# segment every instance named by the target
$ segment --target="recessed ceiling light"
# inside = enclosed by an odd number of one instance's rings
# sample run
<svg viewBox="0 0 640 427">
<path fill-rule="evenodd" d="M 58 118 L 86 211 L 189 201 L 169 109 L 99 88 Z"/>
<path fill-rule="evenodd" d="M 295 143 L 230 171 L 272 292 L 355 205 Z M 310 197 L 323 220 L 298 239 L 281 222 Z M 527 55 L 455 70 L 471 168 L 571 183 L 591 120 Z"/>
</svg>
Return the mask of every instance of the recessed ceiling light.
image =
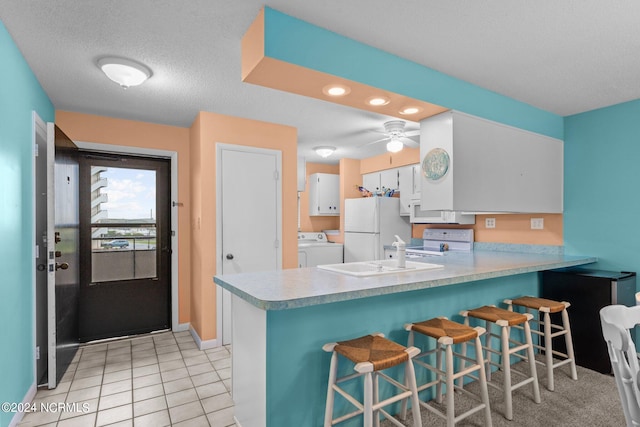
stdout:
<svg viewBox="0 0 640 427">
<path fill-rule="evenodd" d="M 372 106 L 381 106 L 386 105 L 390 102 L 389 98 L 381 96 L 374 96 L 376 97 L 372 97 L 367 100 L 367 103 Z"/>
<path fill-rule="evenodd" d="M 415 114 L 421 111 L 422 109 L 418 107 L 410 106 L 406 107 L 403 108 L 403 109 L 399 111 L 400 114 L 407 115 Z"/>
<path fill-rule="evenodd" d="M 108 57 L 98 59 L 97 64 L 109 79 L 117 83 L 125 89 L 131 86 L 136 86 L 141 84 L 149 78 L 152 74 L 151 70 L 143 64 L 124 58 Z"/>
<path fill-rule="evenodd" d="M 330 146 L 317 146 L 319 147 L 314 147 L 313 150 L 319 155 L 324 158 L 325 158 L 331 155 L 336 149 L 336 147 Z"/>
<path fill-rule="evenodd" d="M 330 96 L 338 97 L 347 95 L 350 91 L 350 88 L 346 86 L 342 85 L 332 84 L 334 85 L 329 85 L 324 87 L 323 89 L 323 93 Z"/>
</svg>

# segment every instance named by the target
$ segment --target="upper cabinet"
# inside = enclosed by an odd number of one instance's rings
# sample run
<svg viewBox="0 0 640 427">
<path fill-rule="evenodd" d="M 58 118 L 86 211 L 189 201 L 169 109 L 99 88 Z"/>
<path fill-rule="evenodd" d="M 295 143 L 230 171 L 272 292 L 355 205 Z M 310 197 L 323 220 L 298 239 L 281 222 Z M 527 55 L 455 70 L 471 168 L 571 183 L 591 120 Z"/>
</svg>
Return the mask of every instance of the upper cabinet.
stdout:
<svg viewBox="0 0 640 427">
<path fill-rule="evenodd" d="M 365 174 L 362 175 L 363 181 L 363 187 L 372 192 L 382 191 L 383 188 L 386 189 L 398 190 L 398 169 L 396 168 Z"/>
<path fill-rule="evenodd" d="M 561 213 L 563 209 L 563 141 L 455 111 L 449 111 L 421 120 L 421 136 L 420 155 L 422 172 L 421 176 L 421 205 L 424 210 L 449 210 L 473 212 Z"/>
<path fill-rule="evenodd" d="M 340 178 L 338 174 L 317 173 L 309 176 L 309 216 L 336 216 L 340 214 L 340 190 L 339 186 Z"/>
<path fill-rule="evenodd" d="M 419 163 L 414 165 L 409 165 L 398 168 L 398 188 L 400 192 L 400 215 L 405 216 L 409 216 L 411 211 L 411 200 L 420 197 L 420 188 L 421 184 L 420 179 L 420 167 Z"/>
</svg>

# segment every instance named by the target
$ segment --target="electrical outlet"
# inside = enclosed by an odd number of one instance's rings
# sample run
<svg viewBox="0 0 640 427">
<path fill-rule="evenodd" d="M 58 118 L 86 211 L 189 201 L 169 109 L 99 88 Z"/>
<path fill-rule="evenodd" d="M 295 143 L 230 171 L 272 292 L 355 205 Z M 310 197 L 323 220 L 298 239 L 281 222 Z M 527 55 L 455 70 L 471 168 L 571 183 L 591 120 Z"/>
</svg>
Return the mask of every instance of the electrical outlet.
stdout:
<svg viewBox="0 0 640 427">
<path fill-rule="evenodd" d="M 485 228 L 490 229 L 492 229 L 496 227 L 496 219 L 494 218 L 486 218 L 485 221 Z"/>
<path fill-rule="evenodd" d="M 542 218 L 531 218 L 531 229 L 540 230 L 544 229 L 544 219 Z"/>
</svg>

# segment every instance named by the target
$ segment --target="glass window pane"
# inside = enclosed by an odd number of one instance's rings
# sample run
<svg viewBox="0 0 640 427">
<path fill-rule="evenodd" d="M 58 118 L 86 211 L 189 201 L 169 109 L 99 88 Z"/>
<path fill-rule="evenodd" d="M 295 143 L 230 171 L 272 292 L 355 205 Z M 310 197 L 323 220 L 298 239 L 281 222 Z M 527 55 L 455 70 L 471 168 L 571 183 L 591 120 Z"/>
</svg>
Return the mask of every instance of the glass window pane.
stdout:
<svg viewBox="0 0 640 427">
<path fill-rule="evenodd" d="M 92 269 L 91 283 L 125 280 L 157 278 L 156 227 L 156 172 L 148 170 L 92 166 L 91 171 L 91 213 L 92 231 L 91 235 Z"/>
</svg>

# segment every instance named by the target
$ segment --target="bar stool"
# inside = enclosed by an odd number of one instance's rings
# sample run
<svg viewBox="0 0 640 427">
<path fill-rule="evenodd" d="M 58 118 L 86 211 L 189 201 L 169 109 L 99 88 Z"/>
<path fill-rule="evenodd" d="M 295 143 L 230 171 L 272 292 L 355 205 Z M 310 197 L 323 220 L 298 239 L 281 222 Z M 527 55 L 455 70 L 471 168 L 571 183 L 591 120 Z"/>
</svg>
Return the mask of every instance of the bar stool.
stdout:
<svg viewBox="0 0 640 427">
<path fill-rule="evenodd" d="M 509 420 L 513 420 L 512 391 L 532 382 L 535 403 L 540 403 L 541 401 L 530 327 L 529 322 L 533 316 L 528 313 L 523 314 L 491 306 L 483 306 L 478 308 L 459 313 L 465 317 L 465 325 L 469 325 L 469 318 L 473 317 L 485 321 L 487 333 L 485 337 L 485 343 L 483 347 L 486 352 L 485 362 L 488 368 L 486 374 L 489 386 L 503 390 L 505 406 L 505 417 Z M 511 368 L 511 355 L 529 362 L 529 375 Z M 502 386 L 491 383 L 491 365 L 496 366 L 502 369 L 504 378 Z M 511 326 L 522 325 L 524 331 L 525 343 L 510 338 Z M 500 351 L 494 349 L 490 344 L 493 337 L 500 338 Z M 512 373 L 527 377 L 521 381 L 514 384 L 511 378 Z M 491 332 L 491 324 L 495 324 L 501 328 L 500 336 Z M 501 365 L 492 361 L 492 354 L 497 354 L 501 356 Z M 528 352 L 526 356 L 518 353 L 525 350 Z M 463 353 L 467 346 L 463 343 Z M 459 386 L 462 387 L 462 381 L 459 379 Z M 510 343 L 514 343 L 513 348 Z"/>
<path fill-rule="evenodd" d="M 410 398 L 412 402 L 413 426 L 418 427 L 422 426 L 414 369 L 412 358 L 418 354 L 420 350 L 415 347 L 406 347 L 384 338 L 383 334 L 377 333 L 346 341 L 324 344 L 323 350 L 332 353 L 329 376 L 324 426 L 329 427 L 363 413 L 364 420 L 363 427 L 379 427 L 380 413 L 399 427 L 404 426 L 382 408 L 392 403 Z M 364 393 L 363 404 L 344 390 L 337 384 L 364 376 Z M 333 417 L 334 398 L 336 391 L 358 409 L 335 419 Z M 380 377 L 402 391 L 382 401 L 379 401 L 378 381 Z M 355 373 L 337 378 L 339 354 L 354 363 Z M 404 385 L 380 371 L 405 363 Z"/>
<path fill-rule="evenodd" d="M 554 382 L 553 369 L 569 363 L 571 372 L 571 378 L 577 381 L 577 373 L 572 338 L 569 319 L 567 309 L 571 304 L 567 302 L 559 302 L 552 300 L 528 296 L 512 299 L 505 299 L 504 302 L 508 306 L 508 310 L 513 311 L 513 306 L 525 307 L 527 314 L 536 309 L 539 313 L 543 313 L 543 321 L 539 321 L 539 316 L 531 320 L 537 327 L 532 329 L 531 333 L 544 337 L 544 345 L 534 344 L 534 347 L 544 351 L 545 355 L 545 362 L 539 361 L 536 362 L 547 367 L 547 389 L 554 392 Z M 553 338 L 564 335 L 567 354 L 557 350 L 553 350 L 552 345 Z M 562 326 L 551 323 L 551 313 L 561 313 L 562 319 Z M 563 357 L 564 359 L 554 363 L 553 358 L 553 354 Z M 543 327 L 543 332 L 539 332 L 541 324 Z M 552 329 L 558 330 L 552 333 Z"/>
<path fill-rule="evenodd" d="M 436 402 L 442 404 L 442 383 L 446 384 L 446 414 L 437 409 L 426 402 L 420 401 L 420 405 L 446 420 L 448 427 L 453 427 L 459 421 L 479 411 L 484 409 L 485 426 L 492 427 L 492 422 L 481 341 L 479 337 L 485 333 L 485 329 L 481 327 L 474 328 L 449 320 L 445 316 L 416 323 L 405 324 L 405 330 L 409 331 L 408 346 L 414 346 L 414 331 L 437 340 L 437 345 L 435 349 L 423 352 L 414 358 L 415 363 L 436 374 L 436 379 L 419 386 L 418 392 L 436 386 Z M 457 390 L 481 403 L 456 417 L 454 403 L 454 383 L 456 379 L 463 380 L 464 375 L 479 380 L 480 390 L 480 397 L 461 388 L 457 388 Z M 453 352 L 453 344 L 465 343 L 470 341 L 475 341 L 475 360 L 470 358 L 465 354 Z M 463 359 L 473 364 L 455 373 L 453 356 Z M 429 365 L 423 359 L 435 353 L 436 355 L 436 366 Z M 402 419 L 406 416 L 406 399 L 402 409 Z M 445 366 L 442 368 L 442 356 L 445 352 Z M 471 374 L 478 372 L 477 376 Z"/>
</svg>

